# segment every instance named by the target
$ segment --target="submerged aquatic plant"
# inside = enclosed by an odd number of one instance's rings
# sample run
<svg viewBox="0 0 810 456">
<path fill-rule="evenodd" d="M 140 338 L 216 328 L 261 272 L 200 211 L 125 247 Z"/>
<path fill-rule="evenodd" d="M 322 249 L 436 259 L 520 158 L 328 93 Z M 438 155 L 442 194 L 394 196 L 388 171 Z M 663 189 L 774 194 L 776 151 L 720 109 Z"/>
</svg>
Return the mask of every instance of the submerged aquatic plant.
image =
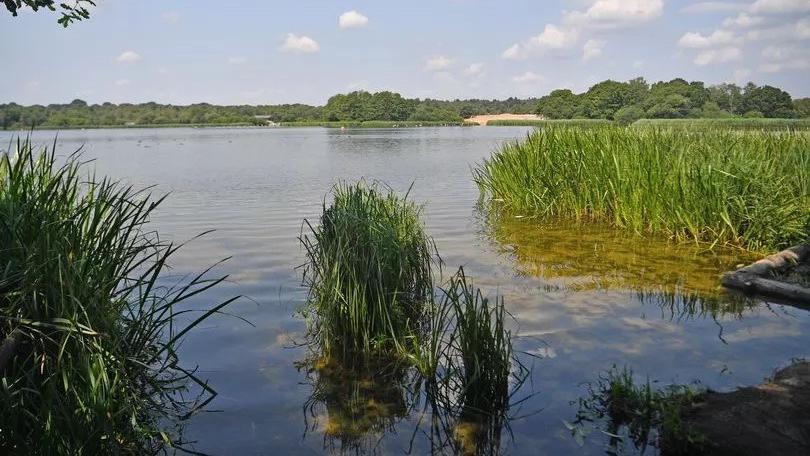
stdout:
<svg viewBox="0 0 810 456">
<path fill-rule="evenodd" d="M 500 202 L 500 206 L 509 214 L 558 219 L 604 222 L 642 234 L 659 233 L 676 239 L 728 245 L 753 250 L 778 249 L 806 239 L 810 233 L 810 137 L 805 133 L 735 132 L 721 129 L 693 132 L 676 129 L 656 129 L 608 127 L 596 129 L 549 127 L 530 134 L 524 141 L 508 144 L 474 169 L 474 178 L 483 195 Z"/>
<path fill-rule="evenodd" d="M 146 226 L 150 215 L 162 200 L 95 176 L 83 177 L 78 156 L 74 154 L 59 166 L 53 148 L 37 153 L 29 141 L 17 141 L 14 157 L 4 153 L 0 159 L 0 337 L 3 341 L 0 392 L 0 453 L 87 454 L 151 453 L 161 446 L 178 443 L 171 423 L 190 415 L 216 394 L 207 384 L 179 364 L 176 349 L 184 334 L 234 300 L 228 300 L 181 322 L 177 318 L 193 310 L 180 308 L 186 301 L 220 283 L 224 278 L 209 280 L 202 273 L 181 286 L 165 286 L 160 277 L 178 246 L 163 242 Z M 191 398 L 183 396 L 193 384 L 201 390 Z"/>
<path fill-rule="evenodd" d="M 461 454 L 496 454 L 500 452 L 502 431 L 508 428 L 510 410 L 522 402 L 512 400 L 528 378 L 529 370 L 521 363 L 513 349 L 512 333 L 507 326 L 507 314 L 502 298 L 489 299 L 478 289 L 474 287 L 471 280 L 461 267 L 440 291 L 439 299 L 428 309 L 427 330 L 423 336 L 421 349 L 415 357 L 415 364 L 423 373 L 426 399 L 431 411 L 431 434 L 435 449 L 448 447 Z"/>
<path fill-rule="evenodd" d="M 639 384 L 635 382 L 633 372 L 626 368 L 619 370 L 615 365 L 593 384 L 589 384 L 587 396 L 578 400 L 579 408 L 575 421 L 566 424 L 578 440 L 583 440 L 589 424 L 596 426 L 609 438 L 609 445 L 613 453 L 623 448 L 625 439 L 643 453 L 651 445 L 668 454 L 685 455 L 698 453 L 707 446 L 706 437 L 683 420 L 683 415 L 698 398 L 699 391 L 691 386 L 681 385 L 672 385 L 656 390 L 649 381 Z"/>
<path fill-rule="evenodd" d="M 431 268 L 435 251 L 432 239 L 427 236 L 420 218 L 421 208 L 390 190 L 361 182 L 353 185 L 339 184 L 332 189 L 333 202 L 328 206 L 324 202 L 324 209 L 318 226 L 305 221 L 306 231 L 300 238 L 308 256 L 303 278 L 310 291 L 307 312 L 311 335 L 326 357 L 335 357 L 346 360 L 374 352 L 400 352 L 421 326 L 424 304 L 431 298 L 433 291 Z"/>
</svg>

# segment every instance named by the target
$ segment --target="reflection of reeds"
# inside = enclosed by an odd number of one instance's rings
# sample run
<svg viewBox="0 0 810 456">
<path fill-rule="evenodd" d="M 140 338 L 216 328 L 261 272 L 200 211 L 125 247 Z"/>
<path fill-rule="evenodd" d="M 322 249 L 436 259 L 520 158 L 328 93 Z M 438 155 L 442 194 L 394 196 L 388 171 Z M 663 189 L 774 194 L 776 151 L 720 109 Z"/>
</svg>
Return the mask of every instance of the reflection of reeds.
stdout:
<svg viewBox="0 0 810 456">
<path fill-rule="evenodd" d="M 481 221 L 481 234 L 514 261 L 516 271 L 519 275 L 538 277 L 566 291 L 623 290 L 631 292 L 641 301 L 661 307 L 667 318 L 739 316 L 753 304 L 751 300 L 725 292 L 719 282 L 720 274 L 757 256 L 735 249 L 716 248 L 709 251 L 695 245 L 675 243 L 655 236 L 629 236 L 606 225 L 569 222 L 541 223 L 535 220 L 517 219 L 488 205 L 481 205 L 478 210 Z"/>
<path fill-rule="evenodd" d="M 384 433 L 393 430 L 397 422 L 408 416 L 413 399 L 412 387 L 417 375 L 408 364 L 383 359 L 369 360 L 362 366 L 344 366 L 337 359 L 317 358 L 302 364 L 312 385 L 312 392 L 304 406 L 307 431 L 322 430 L 324 437 L 324 448 L 333 451 L 362 453 L 372 451 Z"/>
<path fill-rule="evenodd" d="M 434 445 L 440 447 L 448 446 L 463 454 L 496 454 L 500 451 L 502 431 L 508 423 L 508 414 L 513 394 L 519 390 L 528 376 L 528 372 L 513 353 L 511 332 L 506 328 L 506 311 L 501 299 L 489 300 L 474 286 L 461 267 L 442 290 L 440 304 L 433 306 L 434 312 L 428 319 L 431 323 L 428 333 L 432 335 L 431 343 L 424 345 L 423 357 L 431 361 L 423 371 L 429 374 L 425 381 L 426 397 L 431 409 L 431 433 Z"/>
<path fill-rule="evenodd" d="M 694 388 L 682 385 L 673 385 L 660 389 L 654 389 L 649 380 L 640 384 L 635 383 L 632 371 L 626 368 L 620 370 L 615 367 L 599 377 L 595 384 L 589 384 L 587 395 L 579 400 L 579 409 L 574 423 L 568 425 L 574 436 L 580 439 L 584 438 L 587 426 L 595 426 L 601 429 L 608 438 L 611 452 L 621 452 L 625 438 L 638 450 L 643 453 L 650 444 L 668 454 L 693 454 L 700 451 L 706 444 L 704 436 L 690 427 L 683 419 L 683 413 L 696 400 L 697 392 Z"/>
<path fill-rule="evenodd" d="M 641 234 L 660 233 L 681 240 L 692 240 L 714 244 L 727 244 L 753 250 L 767 250 L 790 246 L 807 237 L 810 224 L 810 146 L 805 133 L 733 132 L 715 129 L 694 133 L 681 130 L 612 128 L 587 129 L 559 127 L 542 129 L 528 136 L 525 141 L 509 144 L 477 167 L 473 174 L 482 194 L 501 201 L 504 207 L 518 215 L 603 222 Z"/>
<path fill-rule="evenodd" d="M 2 369 L 0 396 L 0 452 L 42 454 L 85 454 L 152 453 L 158 445 L 176 439 L 170 419 L 187 415 L 201 404 L 181 397 L 190 379 L 210 397 L 215 393 L 206 383 L 178 365 L 177 344 L 188 331 L 231 301 L 200 313 L 184 328 L 175 317 L 192 311 L 179 309 L 183 302 L 223 281 L 196 276 L 188 284 L 170 288 L 160 285 L 167 263 L 178 247 L 163 242 L 146 228 L 150 214 L 162 200 L 152 200 L 148 195 L 94 176 L 81 176 L 81 164 L 76 155 L 70 156 L 64 165 L 57 165 L 53 149 L 37 154 L 30 143 L 18 141 L 15 156 L 0 156 L 0 334 L 7 340 L 10 356 Z"/>
<path fill-rule="evenodd" d="M 391 191 L 383 192 L 378 186 L 361 183 L 353 185 L 337 185 L 333 190 L 333 202 L 324 211 L 317 227 L 307 223 L 308 232 L 301 235 L 301 241 L 307 253 L 308 262 L 305 267 L 305 280 L 310 290 L 308 310 L 311 334 L 326 356 L 347 359 L 369 352 L 399 352 L 419 327 L 424 304 L 432 294 L 431 266 L 434 250 L 432 240 L 426 235 L 419 217 L 420 208 Z"/>
</svg>

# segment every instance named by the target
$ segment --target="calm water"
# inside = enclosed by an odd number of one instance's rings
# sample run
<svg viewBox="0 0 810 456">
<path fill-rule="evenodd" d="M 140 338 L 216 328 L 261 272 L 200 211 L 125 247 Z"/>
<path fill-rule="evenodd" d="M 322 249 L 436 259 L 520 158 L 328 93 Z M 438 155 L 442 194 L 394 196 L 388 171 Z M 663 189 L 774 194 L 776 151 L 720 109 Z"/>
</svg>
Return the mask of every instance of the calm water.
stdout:
<svg viewBox="0 0 810 456">
<path fill-rule="evenodd" d="M 307 349 L 295 343 L 304 341 L 304 323 L 294 314 L 306 298 L 297 266 L 304 261 L 297 239 L 304 218 L 317 219 L 325 195 L 336 181 L 362 178 L 382 181 L 403 192 L 413 183 L 412 198 L 425 204 L 426 222 L 449 269 L 462 264 L 488 294 L 500 293 L 515 318 L 516 349 L 539 356 L 522 356 L 534 372 L 519 396 L 533 394 L 511 421 L 512 438 L 504 430 L 503 449 L 510 454 L 603 454 L 608 437 L 594 430 L 579 447 L 562 421 L 574 420 L 577 399 L 585 393 L 584 385 L 615 364 L 632 368 L 641 380 L 648 376 L 663 383 L 698 381 L 719 391 L 757 382 L 795 357 L 810 357 L 810 313 L 773 303 L 743 302 L 717 288 L 717 274 L 751 258 L 727 252 L 709 254 L 691 246 L 673 246 L 599 228 L 542 227 L 527 219 L 492 220 L 476 207 L 478 193 L 470 177 L 470 167 L 491 153 L 501 142 L 525 136 L 525 128 L 449 128 L 396 130 L 256 129 L 177 129 L 66 131 L 59 134 L 60 152 L 67 153 L 84 144 L 85 158 L 94 158 L 96 170 L 137 186 L 156 185 L 155 193 L 172 193 L 153 220 L 163 236 L 180 242 L 210 228 L 217 231 L 191 243 L 175 258 L 173 274 L 194 273 L 225 257 L 233 257 L 217 270 L 233 280 L 194 304 L 201 307 L 238 294 L 248 296 L 229 309 L 253 323 L 253 327 L 233 318 L 217 317 L 187 339 L 182 351 L 185 364 L 197 364 L 219 393 L 209 412 L 194 417 L 186 426 L 185 439 L 196 441 L 195 450 L 216 454 L 316 454 L 340 450 L 398 454 L 408 451 L 421 455 L 430 444 L 417 426 L 421 408 L 410 410 L 407 391 L 381 378 L 346 382 L 326 376 L 308 376 L 295 365 L 307 357 Z M 345 408 L 366 401 L 370 412 L 345 423 Z M 55 132 L 36 132 L 36 141 L 51 142 Z M 0 135 L 4 149 L 10 133 Z"/>
</svg>

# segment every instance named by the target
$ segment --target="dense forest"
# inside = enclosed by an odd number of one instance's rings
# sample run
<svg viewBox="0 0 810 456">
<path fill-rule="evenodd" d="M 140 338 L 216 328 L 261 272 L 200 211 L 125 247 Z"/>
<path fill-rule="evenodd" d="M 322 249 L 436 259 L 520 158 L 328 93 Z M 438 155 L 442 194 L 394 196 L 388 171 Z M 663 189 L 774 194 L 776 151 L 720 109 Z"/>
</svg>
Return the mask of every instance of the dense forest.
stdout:
<svg viewBox="0 0 810 456">
<path fill-rule="evenodd" d="M 739 117 L 792 118 L 810 116 L 809 98 L 793 101 L 789 93 L 778 88 L 766 85 L 760 86 L 750 83 L 742 87 L 730 83 L 707 87 L 700 81 L 689 82 L 683 79 L 675 79 L 650 85 L 641 77 L 626 82 L 604 81 L 593 86 L 585 93 L 575 94 L 568 90 L 556 90 L 541 98 L 538 103 L 537 112 L 548 118 L 557 119 L 585 118 L 615 120 L 626 123 L 643 118 L 716 118 Z"/>
<path fill-rule="evenodd" d="M 709 86 L 700 81 L 690 82 L 680 79 L 649 84 L 641 77 L 626 82 L 602 81 L 580 95 L 567 90 L 556 90 L 541 98 L 494 100 L 473 99 L 459 100 L 407 99 L 397 93 L 385 91 L 372 94 L 364 91 L 335 95 L 323 107 L 300 104 L 220 106 L 203 103 L 184 106 L 158 104 L 153 102 L 140 104 L 116 104 L 108 103 L 88 105 L 85 101 L 75 100 L 68 104 L 22 106 L 15 103 L 0 104 L 0 129 L 12 129 L 47 127 L 82 127 L 107 126 L 231 124 L 264 125 L 268 122 L 358 121 L 381 120 L 390 121 L 457 122 L 474 115 L 508 113 L 537 113 L 552 119 L 608 119 L 628 123 L 639 118 L 697 118 L 758 117 L 781 118 L 810 117 L 810 98 L 793 100 L 787 92 L 775 87 L 750 83 L 742 87 L 732 84 Z"/>
</svg>

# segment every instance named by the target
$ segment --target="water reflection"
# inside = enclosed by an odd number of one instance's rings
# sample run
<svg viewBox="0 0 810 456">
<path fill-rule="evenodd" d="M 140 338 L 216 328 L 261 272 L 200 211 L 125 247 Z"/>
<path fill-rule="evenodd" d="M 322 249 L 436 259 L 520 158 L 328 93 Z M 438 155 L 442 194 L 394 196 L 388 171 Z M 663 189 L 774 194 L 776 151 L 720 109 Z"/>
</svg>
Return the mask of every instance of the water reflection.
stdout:
<svg viewBox="0 0 810 456">
<path fill-rule="evenodd" d="M 306 432 L 322 432 L 324 449 L 332 452 L 364 454 L 373 454 L 386 432 L 394 432 L 399 421 L 408 417 L 415 400 L 413 386 L 419 382 L 414 373 L 406 364 L 379 361 L 357 368 L 348 368 L 333 360 L 320 357 L 299 363 L 299 369 L 304 371 L 313 391 L 304 405 Z"/>
<path fill-rule="evenodd" d="M 726 292 L 720 285 L 719 276 L 724 272 L 754 260 L 756 256 L 742 251 L 715 247 L 709 250 L 703 246 L 673 242 L 658 237 L 638 236 L 608 226 L 570 222 L 543 223 L 536 220 L 484 211 L 479 207 L 483 235 L 495 244 L 500 253 L 511 258 L 517 275 L 541 278 L 547 288 L 575 292 L 617 289 L 633 291 L 641 302 L 658 305 L 662 310 L 662 317 L 679 320 L 684 318 L 730 316 L 739 318 L 752 301 L 744 297 Z"/>
<path fill-rule="evenodd" d="M 504 432 L 512 436 L 509 423 L 515 417 L 509 413 L 516 410 L 523 400 L 513 400 L 527 378 L 527 371 L 511 385 L 503 385 L 504 391 L 501 399 L 483 403 L 459 387 L 463 383 L 446 369 L 430 378 L 425 378 L 409 364 L 379 360 L 367 363 L 364 367 L 346 367 L 333 360 L 317 357 L 299 363 L 298 368 L 305 373 L 311 392 L 304 406 L 305 433 L 323 434 L 323 449 L 331 453 L 350 454 L 376 454 L 384 451 L 384 440 L 408 428 L 413 428 L 403 451 L 409 454 L 438 454 L 495 455 L 501 453 Z"/>
</svg>

